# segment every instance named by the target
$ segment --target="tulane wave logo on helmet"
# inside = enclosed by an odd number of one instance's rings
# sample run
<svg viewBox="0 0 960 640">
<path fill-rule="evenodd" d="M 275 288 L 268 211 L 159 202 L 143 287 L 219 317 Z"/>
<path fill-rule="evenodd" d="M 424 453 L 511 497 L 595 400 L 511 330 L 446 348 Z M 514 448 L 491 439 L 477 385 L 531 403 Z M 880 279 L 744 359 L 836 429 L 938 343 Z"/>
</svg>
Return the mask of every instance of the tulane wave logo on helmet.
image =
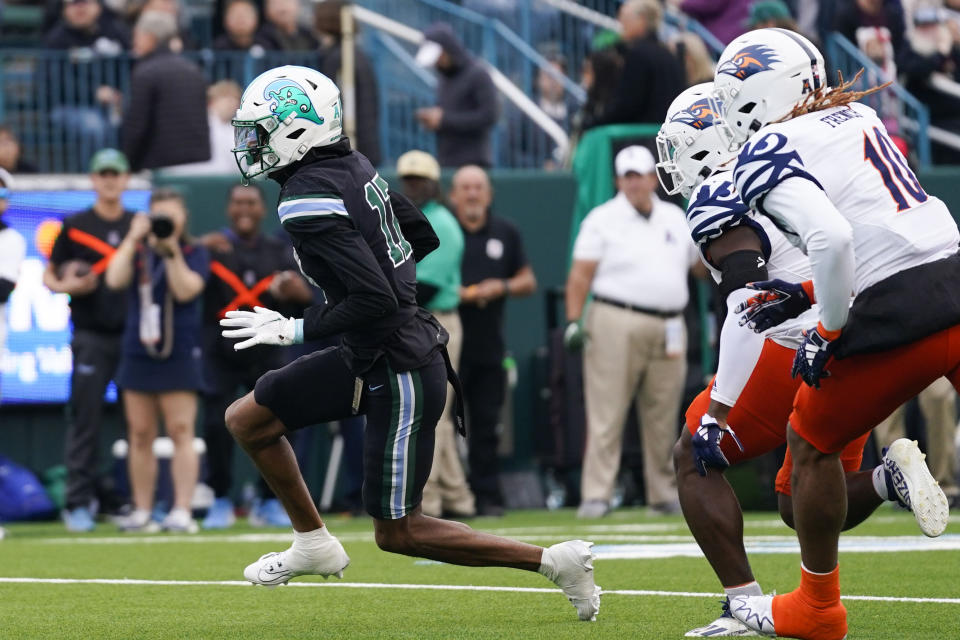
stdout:
<svg viewBox="0 0 960 640">
<path fill-rule="evenodd" d="M 713 125 L 715 117 L 718 115 L 710 105 L 707 99 L 703 99 L 694 103 L 684 110 L 677 112 L 670 120 L 670 122 L 677 122 L 688 125 L 699 130 L 703 130 Z"/>
<path fill-rule="evenodd" d="M 309 98 L 301 86 L 288 78 L 281 78 L 268 84 L 264 90 L 264 98 L 272 101 L 270 105 L 271 111 L 280 121 L 284 121 L 291 113 L 296 113 L 295 118 L 305 118 L 319 125 L 324 124 L 324 119 L 317 114 Z"/>
<path fill-rule="evenodd" d="M 771 47 L 760 44 L 756 44 L 745 47 L 739 51 L 728 61 L 719 66 L 717 73 L 727 74 L 742 80 L 760 71 L 768 70 L 771 64 L 780 61 Z"/>
</svg>

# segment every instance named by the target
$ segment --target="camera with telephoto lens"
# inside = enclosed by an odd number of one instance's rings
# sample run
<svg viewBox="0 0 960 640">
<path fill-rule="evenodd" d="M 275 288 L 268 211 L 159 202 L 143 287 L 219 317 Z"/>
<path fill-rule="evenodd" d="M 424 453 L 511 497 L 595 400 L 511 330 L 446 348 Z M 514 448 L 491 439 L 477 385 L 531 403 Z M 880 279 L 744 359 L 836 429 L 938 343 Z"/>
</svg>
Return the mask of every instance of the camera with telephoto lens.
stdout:
<svg viewBox="0 0 960 640">
<path fill-rule="evenodd" d="M 162 239 L 172 236 L 174 229 L 174 224 L 171 218 L 166 216 L 158 215 L 151 217 L 151 233 L 158 238 Z"/>
</svg>

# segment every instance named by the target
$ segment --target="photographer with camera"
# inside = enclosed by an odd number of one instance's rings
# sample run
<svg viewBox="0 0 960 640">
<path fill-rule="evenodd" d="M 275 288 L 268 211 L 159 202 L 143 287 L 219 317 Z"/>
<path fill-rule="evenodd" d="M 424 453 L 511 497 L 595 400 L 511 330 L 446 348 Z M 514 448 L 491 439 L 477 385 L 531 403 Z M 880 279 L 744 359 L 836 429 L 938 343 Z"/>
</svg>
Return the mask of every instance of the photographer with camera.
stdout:
<svg viewBox="0 0 960 640">
<path fill-rule="evenodd" d="M 157 462 L 152 446 L 158 432 L 158 415 L 162 414 L 166 430 L 174 445 L 171 469 L 174 492 L 174 505 L 161 524 L 167 531 L 196 532 L 197 526 L 190 515 L 190 505 L 198 475 L 198 459 L 193 447 L 197 405 L 197 392 L 202 386 L 201 295 L 211 267 L 207 248 L 191 243 L 187 231 L 188 213 L 182 196 L 171 188 L 158 188 L 150 196 L 150 215 L 134 215 L 129 232 L 118 248 L 106 271 L 106 282 L 111 289 L 128 291 L 128 309 L 117 381 L 122 390 L 129 437 L 128 467 L 135 511 L 119 526 L 126 531 L 150 531 L 159 528 L 151 519 L 157 474 Z"/>
<path fill-rule="evenodd" d="M 97 456 L 104 394 L 110 380 L 115 378 L 120 356 L 121 339 L 126 313 L 126 296 L 108 288 L 102 276 L 112 255 L 128 232 L 135 212 L 124 208 L 122 197 L 129 179 L 129 163 L 119 150 L 107 148 L 97 152 L 90 161 L 89 176 L 97 199 L 88 209 L 67 217 L 53 246 L 43 276 L 43 284 L 53 292 L 69 294 L 73 334 L 71 344 L 73 363 L 70 388 L 69 415 L 65 446 L 65 463 L 68 471 L 65 509 L 62 516 L 68 532 L 84 532 L 93 530 L 98 466 Z"/>
</svg>

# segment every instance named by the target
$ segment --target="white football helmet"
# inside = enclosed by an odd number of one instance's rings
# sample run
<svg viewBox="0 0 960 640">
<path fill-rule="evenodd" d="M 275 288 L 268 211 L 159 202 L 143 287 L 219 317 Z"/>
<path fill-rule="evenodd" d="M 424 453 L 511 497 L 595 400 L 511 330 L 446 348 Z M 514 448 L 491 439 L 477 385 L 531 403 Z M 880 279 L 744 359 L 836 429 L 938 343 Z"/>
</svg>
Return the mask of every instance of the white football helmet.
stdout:
<svg viewBox="0 0 960 640">
<path fill-rule="evenodd" d="M 339 89 L 329 78 L 316 70 L 300 66 L 287 65 L 268 70 L 253 80 L 242 94 L 240 106 L 232 122 L 235 135 L 234 154 L 243 179 L 252 179 L 300 160 L 311 148 L 333 144 L 342 138 L 342 109 Z"/>
<path fill-rule="evenodd" d="M 732 41 L 723 51 L 717 65 L 714 81 L 714 95 L 716 100 L 722 103 L 722 110 L 714 125 L 731 150 L 737 150 L 760 128 L 789 114 L 792 108 L 812 92 L 827 84 L 823 55 L 807 38 L 795 32 L 778 28 L 765 28 L 748 32 Z"/>
<path fill-rule="evenodd" d="M 672 195 L 679 193 L 687 199 L 700 182 L 714 172 L 716 168 L 733 158 L 735 154 L 727 150 L 727 145 L 717 132 L 714 122 L 719 113 L 712 104 L 713 82 L 708 82 L 695 85 L 685 90 L 677 96 L 668 109 L 666 118 L 657 135 L 656 141 L 659 160 L 657 166 L 660 183 L 667 194 Z"/>
</svg>

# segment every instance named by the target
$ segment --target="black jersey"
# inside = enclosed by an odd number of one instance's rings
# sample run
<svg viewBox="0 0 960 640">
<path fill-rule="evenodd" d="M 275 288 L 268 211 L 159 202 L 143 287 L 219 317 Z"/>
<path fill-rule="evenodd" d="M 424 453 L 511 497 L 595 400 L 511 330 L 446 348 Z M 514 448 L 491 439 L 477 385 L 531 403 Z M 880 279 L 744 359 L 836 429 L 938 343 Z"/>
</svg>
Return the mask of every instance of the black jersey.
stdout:
<svg viewBox="0 0 960 640">
<path fill-rule="evenodd" d="M 346 138 L 336 144 L 311 150 L 304 159 L 269 175 L 281 184 L 278 212 L 284 228 L 290 235 L 302 273 L 325 293 L 327 304 L 308 308 L 304 315 L 304 340 L 311 340 L 342 333 L 348 365 L 355 374 L 363 374 L 381 355 L 386 355 L 394 371 L 407 371 L 424 365 L 447 338 L 446 333 L 428 313 L 416 306 L 416 263 L 440 244 L 424 215 L 403 196 L 392 191 L 364 156 L 350 149 Z"/>
<path fill-rule="evenodd" d="M 211 335 L 206 346 L 208 352 L 213 351 L 219 357 L 240 365 L 251 365 L 262 361 L 267 350 L 276 350 L 276 347 L 263 346 L 237 351 L 233 347 L 236 341 L 221 337 L 219 322 L 228 310 L 239 309 L 251 310 L 255 306 L 261 306 L 276 310 L 285 315 L 300 315 L 305 307 L 293 303 L 277 301 L 270 293 L 271 283 L 278 272 L 298 269 L 290 245 L 286 240 L 259 233 L 251 239 L 243 240 L 228 229 L 223 232 L 233 246 L 233 250 L 225 253 L 211 250 L 210 277 L 207 282 L 204 294 L 204 326 Z"/>
<path fill-rule="evenodd" d="M 102 219 L 92 208 L 65 218 L 60 232 L 51 250 L 50 261 L 58 268 L 67 261 L 76 260 L 87 262 L 95 273 L 102 275 L 112 255 L 128 232 L 134 215 L 133 211 L 125 210 L 118 219 L 110 221 Z M 115 291 L 107 288 L 104 277 L 100 277 L 96 289 L 87 295 L 70 295 L 71 316 L 74 328 L 99 332 L 121 334 L 125 328 L 127 296 L 126 291 Z"/>
</svg>

